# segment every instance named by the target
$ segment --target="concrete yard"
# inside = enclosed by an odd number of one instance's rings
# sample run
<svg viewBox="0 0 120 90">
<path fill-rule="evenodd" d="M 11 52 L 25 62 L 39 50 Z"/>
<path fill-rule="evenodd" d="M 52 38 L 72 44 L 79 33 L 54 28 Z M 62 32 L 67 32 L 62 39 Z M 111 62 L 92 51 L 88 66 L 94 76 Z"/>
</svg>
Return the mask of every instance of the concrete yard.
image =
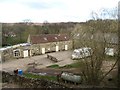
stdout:
<svg viewBox="0 0 120 90">
<path fill-rule="evenodd" d="M 25 58 L 19 59 L 10 60 L 2 64 L 2 66 L 0 66 L 1 67 L 3 67 L 1 69 L 6 71 L 10 71 L 10 72 L 14 70 L 15 69 L 22 69 L 24 71 L 30 67 L 30 66 L 32 66 L 27 64 L 34 63 L 35 63 L 35 68 L 41 69 L 39 68 L 45 68 L 45 67 L 53 64 L 57 64 L 61 66 L 63 66 L 67 64 L 70 64 L 74 62 L 71 58 L 72 51 L 59 51 L 61 52 L 47 53 L 57 58 L 57 59 L 61 59 L 60 60 L 59 62 L 54 62 L 50 60 L 47 58 L 47 54 L 43 55 L 35 56 L 29 58 Z"/>
<path fill-rule="evenodd" d="M 67 64 L 70 64 L 76 61 L 77 60 L 72 60 L 71 57 L 72 51 L 62 51 L 58 52 L 48 53 L 47 54 L 35 56 L 29 58 L 25 58 L 19 59 L 10 60 L 6 62 L 1 65 L 0 66 L 1 67 L 3 68 L 0 68 L 2 70 L 11 72 L 12 71 L 16 69 L 22 69 L 24 71 L 28 69 L 29 67 L 33 67 L 33 66 L 37 69 L 41 69 L 46 67 L 47 66 L 53 65 L 54 64 L 58 64 L 59 66 L 63 66 Z M 114 61 L 104 61 L 103 63 L 103 67 L 105 70 L 109 70 L 111 66 L 112 65 L 116 62 Z M 47 55 L 50 55 L 58 59 L 60 61 L 56 62 L 55 62 L 47 58 Z M 33 65 L 28 65 L 28 64 L 32 64 Z"/>
</svg>

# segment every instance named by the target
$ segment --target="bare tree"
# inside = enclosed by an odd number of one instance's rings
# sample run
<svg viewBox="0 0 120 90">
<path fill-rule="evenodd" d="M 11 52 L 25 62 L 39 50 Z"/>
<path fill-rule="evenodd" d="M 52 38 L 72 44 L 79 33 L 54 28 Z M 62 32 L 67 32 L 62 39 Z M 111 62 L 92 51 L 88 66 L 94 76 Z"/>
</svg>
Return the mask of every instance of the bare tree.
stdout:
<svg viewBox="0 0 120 90">
<path fill-rule="evenodd" d="M 120 29 L 119 31 L 120 27 L 120 1 L 118 4 L 118 59 L 117 57 L 118 63 L 118 86 L 120 90 Z"/>
<path fill-rule="evenodd" d="M 74 37 L 72 38 L 76 39 L 76 42 L 74 44 L 76 48 L 89 47 L 92 49 L 91 54 L 92 55 L 88 58 L 84 58 L 82 62 L 83 64 L 81 71 L 84 78 L 84 80 L 86 84 L 95 85 L 100 85 L 101 83 L 112 70 L 113 70 L 117 63 L 117 59 L 115 62 L 107 72 L 106 73 L 103 67 L 103 64 L 106 59 L 105 50 L 106 47 L 111 47 L 111 44 L 109 44 L 109 41 L 111 41 L 111 38 L 106 38 L 108 34 L 109 36 L 113 35 L 110 33 L 108 33 L 110 28 L 111 23 L 107 21 L 109 21 L 110 20 L 106 20 L 104 17 L 104 14 L 106 14 L 108 13 L 109 16 L 109 14 L 104 8 L 103 10 L 103 14 L 102 19 L 103 17 L 104 19 L 105 20 L 101 19 L 100 20 L 101 16 L 100 18 L 97 13 L 92 12 L 92 15 L 93 21 L 87 23 L 87 25 L 76 25 L 76 26 L 72 33 Z M 100 15 L 102 15 L 101 13 Z M 77 43 L 77 47 L 76 45 Z"/>
</svg>

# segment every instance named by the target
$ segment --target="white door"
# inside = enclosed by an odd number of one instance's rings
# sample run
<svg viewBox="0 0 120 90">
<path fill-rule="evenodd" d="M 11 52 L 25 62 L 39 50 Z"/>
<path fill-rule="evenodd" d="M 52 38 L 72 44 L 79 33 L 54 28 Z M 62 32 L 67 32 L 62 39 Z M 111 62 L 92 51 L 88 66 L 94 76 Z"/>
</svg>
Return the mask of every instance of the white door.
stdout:
<svg viewBox="0 0 120 90">
<path fill-rule="evenodd" d="M 28 57 L 29 56 L 28 51 L 29 50 L 24 50 L 23 52 L 23 56 L 26 57 Z"/>
<path fill-rule="evenodd" d="M 56 46 L 56 52 L 59 51 L 59 46 Z"/>
<path fill-rule="evenodd" d="M 65 45 L 65 50 L 68 50 L 68 45 Z"/>
<path fill-rule="evenodd" d="M 45 48 L 42 48 L 42 54 L 45 54 Z"/>
</svg>

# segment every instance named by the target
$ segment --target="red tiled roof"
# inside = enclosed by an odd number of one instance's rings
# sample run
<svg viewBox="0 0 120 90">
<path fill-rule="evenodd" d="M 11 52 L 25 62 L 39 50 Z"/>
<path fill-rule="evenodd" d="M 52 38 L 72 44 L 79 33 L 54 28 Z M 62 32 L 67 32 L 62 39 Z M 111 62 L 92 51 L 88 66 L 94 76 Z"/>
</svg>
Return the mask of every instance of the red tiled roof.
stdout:
<svg viewBox="0 0 120 90">
<path fill-rule="evenodd" d="M 31 43 L 33 44 L 46 43 L 51 42 L 64 41 L 68 41 L 70 39 L 69 35 L 65 34 L 43 34 L 39 35 L 31 36 L 30 39 Z"/>
</svg>

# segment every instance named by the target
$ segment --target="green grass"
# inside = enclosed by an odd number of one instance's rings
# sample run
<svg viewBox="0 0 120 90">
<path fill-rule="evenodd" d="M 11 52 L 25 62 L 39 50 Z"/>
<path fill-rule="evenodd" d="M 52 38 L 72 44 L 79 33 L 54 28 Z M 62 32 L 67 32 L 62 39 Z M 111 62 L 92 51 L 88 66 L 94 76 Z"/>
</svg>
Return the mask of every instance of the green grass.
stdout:
<svg viewBox="0 0 120 90">
<path fill-rule="evenodd" d="M 59 65 L 55 64 L 53 65 L 51 65 L 46 68 L 59 68 Z"/>
<path fill-rule="evenodd" d="M 70 64 L 60 67 L 61 68 L 80 68 L 81 67 L 81 63 L 80 62 L 77 62 Z"/>
<path fill-rule="evenodd" d="M 57 77 L 55 76 L 45 76 L 37 75 L 30 73 L 24 73 L 23 76 L 29 78 L 40 79 L 44 79 L 56 81 L 57 79 Z"/>
</svg>

